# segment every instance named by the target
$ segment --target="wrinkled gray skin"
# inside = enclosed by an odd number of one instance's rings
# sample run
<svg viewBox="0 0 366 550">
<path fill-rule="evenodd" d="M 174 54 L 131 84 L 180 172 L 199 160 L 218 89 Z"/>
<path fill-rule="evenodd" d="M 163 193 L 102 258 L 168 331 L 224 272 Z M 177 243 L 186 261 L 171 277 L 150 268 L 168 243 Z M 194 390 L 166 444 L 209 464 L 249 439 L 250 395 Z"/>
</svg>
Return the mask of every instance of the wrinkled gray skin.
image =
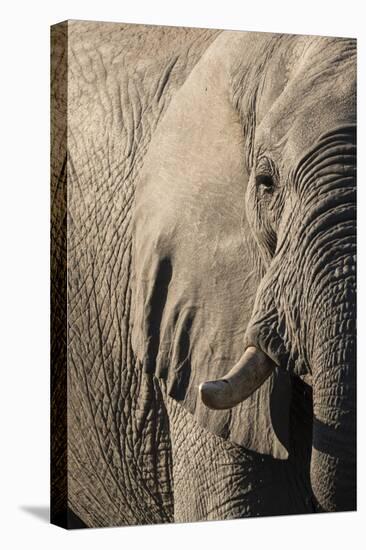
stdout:
<svg viewBox="0 0 366 550">
<path fill-rule="evenodd" d="M 69 27 L 69 257 L 69 439 L 70 507 L 89 526 L 223 518 L 355 509 L 355 135 L 355 41 L 344 39 L 78 23 Z M 211 411 L 200 400 L 198 384 L 224 376 L 250 344 L 265 353 L 277 366 L 268 380 L 244 402 L 229 411 Z"/>
</svg>

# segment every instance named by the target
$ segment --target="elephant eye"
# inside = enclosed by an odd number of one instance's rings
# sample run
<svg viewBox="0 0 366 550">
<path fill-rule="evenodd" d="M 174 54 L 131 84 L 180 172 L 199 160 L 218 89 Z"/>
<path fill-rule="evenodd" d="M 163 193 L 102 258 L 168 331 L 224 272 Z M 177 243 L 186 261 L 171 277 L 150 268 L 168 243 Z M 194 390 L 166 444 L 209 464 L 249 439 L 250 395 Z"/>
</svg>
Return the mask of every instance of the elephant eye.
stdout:
<svg viewBox="0 0 366 550">
<path fill-rule="evenodd" d="M 273 191 L 272 190 L 274 186 L 274 180 L 272 175 L 270 174 L 260 174 L 256 176 L 256 187 L 260 190 L 267 192 Z"/>
<path fill-rule="evenodd" d="M 269 197 L 274 191 L 276 186 L 277 176 L 277 171 L 275 166 L 272 160 L 267 157 L 263 156 L 258 159 L 256 167 L 255 184 L 258 195 Z"/>
</svg>

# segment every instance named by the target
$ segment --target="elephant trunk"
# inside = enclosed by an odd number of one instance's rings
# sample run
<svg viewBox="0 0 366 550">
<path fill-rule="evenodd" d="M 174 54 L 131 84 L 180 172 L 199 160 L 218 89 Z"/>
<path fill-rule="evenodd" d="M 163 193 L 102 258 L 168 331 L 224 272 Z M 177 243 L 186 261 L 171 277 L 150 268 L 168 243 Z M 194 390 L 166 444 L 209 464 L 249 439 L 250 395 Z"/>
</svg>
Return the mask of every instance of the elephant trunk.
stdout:
<svg viewBox="0 0 366 550">
<path fill-rule="evenodd" d="M 246 330 L 246 344 L 250 346 L 229 374 L 219 381 L 201 384 L 201 397 L 210 408 L 229 408 L 247 398 L 271 373 L 276 365 L 296 375 L 311 371 L 313 388 L 313 434 L 311 468 L 311 482 L 318 510 L 354 510 L 356 506 L 356 406 L 355 340 L 356 292 L 355 262 L 356 246 L 355 156 L 356 152 L 354 127 L 346 127 L 325 135 L 311 152 L 302 161 L 293 177 L 297 206 L 290 213 L 282 241 L 278 244 L 276 254 L 259 286 L 251 320 Z"/>
<path fill-rule="evenodd" d="M 313 438 L 311 468 L 311 481 L 314 495 L 320 509 L 330 511 L 356 509 L 356 371 L 356 282 L 355 149 L 354 134 L 350 133 L 349 141 L 346 146 L 337 135 L 337 152 L 335 146 L 322 155 L 323 171 L 320 178 L 318 168 L 313 173 L 322 186 L 314 207 L 307 210 L 312 223 L 305 223 L 311 235 L 306 239 L 308 255 L 303 272 L 307 274 L 304 292 L 307 298 L 306 351 L 311 366 L 313 389 Z M 312 165 L 320 163 L 318 158 Z"/>
<path fill-rule="evenodd" d="M 316 285 L 309 294 L 314 297 L 310 311 L 313 321 L 309 323 L 313 337 L 313 348 L 311 356 L 313 387 L 313 444 L 311 466 L 311 478 L 314 495 L 320 508 L 328 511 L 345 510 L 354 510 L 356 506 L 356 372 L 355 299 L 356 287 L 355 274 L 354 237 L 346 235 L 346 225 L 350 231 L 355 219 L 343 222 L 343 236 L 342 245 L 338 251 L 333 251 L 332 275 L 323 273 L 318 276 Z M 323 287 L 324 278 L 330 277 L 326 292 Z"/>
<path fill-rule="evenodd" d="M 313 441 L 311 465 L 311 482 L 314 495 L 320 510 L 333 511 L 356 510 L 356 404 L 355 363 L 355 342 L 351 335 L 342 334 L 335 337 L 331 335 L 339 329 L 329 325 L 321 331 L 322 335 L 328 334 L 327 338 L 318 349 L 313 367 Z M 350 321 L 342 321 L 341 323 L 350 323 Z"/>
</svg>

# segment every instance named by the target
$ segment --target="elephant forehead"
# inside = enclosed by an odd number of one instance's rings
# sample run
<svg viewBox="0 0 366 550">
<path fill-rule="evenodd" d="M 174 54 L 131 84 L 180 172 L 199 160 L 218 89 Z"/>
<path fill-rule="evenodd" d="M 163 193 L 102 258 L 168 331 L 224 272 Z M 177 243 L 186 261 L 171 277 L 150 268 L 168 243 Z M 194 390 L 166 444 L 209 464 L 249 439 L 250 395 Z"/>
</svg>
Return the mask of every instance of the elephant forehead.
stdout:
<svg viewBox="0 0 366 550">
<path fill-rule="evenodd" d="M 307 37 L 306 41 L 300 44 L 304 48 L 293 68 L 287 83 L 270 108 L 264 113 L 256 132 L 256 145 L 272 151 L 284 166 L 291 167 L 297 163 L 308 149 L 326 132 L 332 129 L 355 122 L 356 112 L 356 69 L 354 58 L 356 52 L 354 40 L 337 39 L 333 38 Z M 269 93 L 266 88 L 270 89 L 272 79 L 268 77 L 264 89 L 264 97 Z"/>
</svg>

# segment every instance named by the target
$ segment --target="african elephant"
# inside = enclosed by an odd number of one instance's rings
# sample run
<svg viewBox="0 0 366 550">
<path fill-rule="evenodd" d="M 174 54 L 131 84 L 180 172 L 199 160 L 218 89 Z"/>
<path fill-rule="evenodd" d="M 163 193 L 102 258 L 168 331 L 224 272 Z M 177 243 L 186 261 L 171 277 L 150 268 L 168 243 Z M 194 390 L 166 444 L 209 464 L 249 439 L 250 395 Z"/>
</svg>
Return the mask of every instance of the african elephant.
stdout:
<svg viewBox="0 0 366 550">
<path fill-rule="evenodd" d="M 68 422 L 69 507 L 89 526 L 229 518 L 356 509 L 355 361 L 355 167 L 356 163 L 355 40 L 337 38 L 68 22 L 69 101 L 67 170 L 68 204 L 69 417 Z"/>
</svg>

